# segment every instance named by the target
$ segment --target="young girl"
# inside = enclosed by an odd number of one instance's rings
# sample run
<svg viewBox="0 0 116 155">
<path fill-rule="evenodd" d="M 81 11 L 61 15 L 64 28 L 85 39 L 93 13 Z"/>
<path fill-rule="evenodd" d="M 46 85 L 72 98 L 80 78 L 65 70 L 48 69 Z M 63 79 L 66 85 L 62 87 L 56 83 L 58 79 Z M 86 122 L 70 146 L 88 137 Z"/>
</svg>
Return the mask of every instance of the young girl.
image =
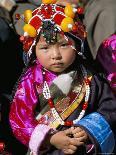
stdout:
<svg viewBox="0 0 116 155">
<path fill-rule="evenodd" d="M 48 4 L 48 1 L 43 1 L 44 3 L 32 12 L 28 9 L 24 15 L 25 20 L 28 24 L 24 25 L 24 36 L 20 38 L 23 42 L 25 51 L 27 51 L 27 55 L 29 59 L 28 65 L 18 82 L 16 89 L 14 93 L 14 97 L 11 105 L 9 119 L 12 130 L 17 139 L 30 148 L 30 154 L 36 155 L 39 154 L 52 155 L 75 154 L 85 154 L 112 153 L 115 145 L 114 136 L 114 128 L 116 121 L 116 108 L 115 99 L 107 82 L 104 77 L 94 73 L 86 64 L 83 54 L 83 46 L 85 35 L 84 27 L 78 17 L 77 12 L 78 8 L 74 8 L 69 4 L 64 8 L 55 4 Z M 76 13 L 73 12 L 74 9 Z"/>
</svg>

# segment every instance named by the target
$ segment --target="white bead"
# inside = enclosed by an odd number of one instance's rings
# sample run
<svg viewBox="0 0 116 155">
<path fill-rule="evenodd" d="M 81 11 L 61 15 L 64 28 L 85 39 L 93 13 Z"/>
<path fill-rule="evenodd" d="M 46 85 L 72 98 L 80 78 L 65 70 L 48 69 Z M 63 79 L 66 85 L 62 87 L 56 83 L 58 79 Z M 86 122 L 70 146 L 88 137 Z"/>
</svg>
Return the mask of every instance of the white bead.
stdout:
<svg viewBox="0 0 116 155">
<path fill-rule="evenodd" d="M 73 25 L 72 27 L 72 24 L 68 24 L 68 28 L 72 29 Z"/>
<path fill-rule="evenodd" d="M 77 10 L 76 8 L 73 8 L 73 11 L 74 13 L 78 11 Z"/>
</svg>

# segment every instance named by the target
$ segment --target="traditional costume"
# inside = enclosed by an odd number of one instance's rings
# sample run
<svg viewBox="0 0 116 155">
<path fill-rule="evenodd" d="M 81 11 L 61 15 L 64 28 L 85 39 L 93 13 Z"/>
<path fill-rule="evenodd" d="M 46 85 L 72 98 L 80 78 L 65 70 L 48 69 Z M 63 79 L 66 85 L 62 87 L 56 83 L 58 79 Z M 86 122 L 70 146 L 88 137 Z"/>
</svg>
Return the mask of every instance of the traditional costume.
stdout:
<svg viewBox="0 0 116 155">
<path fill-rule="evenodd" d="M 55 4 L 50 4 L 44 2 L 44 3 L 30 14 L 29 11 L 25 15 L 25 20 L 29 23 L 24 26 L 25 34 L 22 40 L 24 44 L 24 48 L 27 52 L 27 55 L 29 59 L 29 64 L 27 68 L 22 75 L 18 83 L 13 100 L 11 106 L 9 118 L 12 130 L 15 136 L 25 145 L 29 146 L 30 150 L 30 154 L 32 153 L 35 155 L 39 154 L 52 155 L 63 155 L 63 152 L 52 146 L 48 143 L 46 143 L 48 134 L 53 134 L 59 130 L 63 130 L 72 126 L 79 126 L 83 128 L 88 134 L 90 140 L 83 147 L 79 149 L 76 153 L 81 154 L 85 154 L 91 152 L 92 155 L 91 149 L 95 154 L 100 153 L 106 154 L 108 153 L 112 153 L 115 145 L 114 134 L 113 134 L 116 121 L 116 109 L 115 98 L 113 95 L 107 82 L 103 76 L 97 75 L 93 72 L 88 69 L 82 57 L 84 39 L 85 35 L 84 27 L 83 26 L 77 15 L 78 9 L 68 4 L 65 9 Z M 77 45 L 79 42 L 81 45 L 80 51 L 78 53 L 82 56 L 77 56 L 77 57 L 73 64 L 63 73 L 59 75 L 45 69 L 38 61 L 34 56 L 34 49 L 39 36 L 41 34 L 43 35 L 48 43 L 57 42 L 57 33 L 61 33 L 68 40 L 67 34 L 68 35 L 77 41 Z M 31 19 L 27 20 L 30 15 Z M 91 145 L 90 149 L 87 148 Z"/>
<path fill-rule="evenodd" d="M 104 70 L 104 71 L 106 74 L 107 78 L 109 81 L 113 91 L 114 91 L 114 92 L 116 96 L 116 34 L 114 34 L 112 35 L 103 41 L 103 42 L 100 47 L 98 51 L 97 57 L 97 61 L 99 61 L 99 62 L 102 66 Z"/>
</svg>

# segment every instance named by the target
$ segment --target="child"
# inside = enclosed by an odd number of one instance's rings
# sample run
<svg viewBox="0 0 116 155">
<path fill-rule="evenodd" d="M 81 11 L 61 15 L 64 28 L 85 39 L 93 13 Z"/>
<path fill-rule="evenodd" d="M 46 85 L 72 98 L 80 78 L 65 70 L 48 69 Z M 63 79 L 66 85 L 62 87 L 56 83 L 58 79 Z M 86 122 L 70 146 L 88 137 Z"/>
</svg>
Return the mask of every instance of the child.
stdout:
<svg viewBox="0 0 116 155">
<path fill-rule="evenodd" d="M 103 153 L 104 154 L 113 152 L 115 143 L 113 134 L 116 121 L 116 108 L 115 99 L 106 80 L 101 76 L 93 72 L 86 64 L 83 54 L 83 46 L 85 35 L 84 27 L 78 17 L 73 11 L 79 8 L 75 9 L 69 4 L 64 8 L 55 4 L 48 4 L 48 1 L 44 0 L 40 7 L 34 10 L 32 14 L 30 10 L 25 11 L 24 18 L 27 23 L 24 27 L 24 36 L 20 38 L 23 42 L 25 51 L 27 51 L 27 55 L 29 59 L 28 65 L 18 82 L 13 100 L 11 105 L 9 118 L 12 130 L 17 139 L 30 148 L 30 154 L 36 155 L 39 154 L 52 155 L 75 154 L 84 154 L 88 153 L 93 154 Z"/>
</svg>

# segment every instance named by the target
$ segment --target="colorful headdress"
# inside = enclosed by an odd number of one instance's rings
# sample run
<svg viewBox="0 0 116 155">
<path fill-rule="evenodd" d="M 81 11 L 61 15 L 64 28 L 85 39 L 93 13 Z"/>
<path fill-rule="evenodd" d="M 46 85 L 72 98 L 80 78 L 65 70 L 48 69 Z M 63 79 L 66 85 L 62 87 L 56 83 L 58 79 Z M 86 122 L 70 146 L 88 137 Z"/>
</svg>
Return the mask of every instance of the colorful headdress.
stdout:
<svg viewBox="0 0 116 155">
<path fill-rule="evenodd" d="M 67 4 L 66 7 L 62 7 L 55 4 L 56 2 L 56 0 L 43 0 L 43 3 L 36 9 L 32 12 L 31 10 L 26 10 L 23 17 L 26 24 L 24 26 L 24 36 L 21 36 L 20 40 L 23 42 L 24 51 L 28 52 L 29 55 L 31 55 L 32 51 L 32 47 L 34 46 L 36 42 L 36 38 L 40 33 L 41 32 L 45 38 L 46 40 L 46 42 L 54 42 L 56 38 L 57 32 L 61 32 L 64 36 L 66 33 L 70 33 L 73 37 L 79 38 L 78 39 L 83 42 L 84 38 L 85 38 L 86 34 L 84 27 L 78 16 L 79 13 L 81 13 L 80 8 L 74 8 L 71 4 Z"/>
</svg>

